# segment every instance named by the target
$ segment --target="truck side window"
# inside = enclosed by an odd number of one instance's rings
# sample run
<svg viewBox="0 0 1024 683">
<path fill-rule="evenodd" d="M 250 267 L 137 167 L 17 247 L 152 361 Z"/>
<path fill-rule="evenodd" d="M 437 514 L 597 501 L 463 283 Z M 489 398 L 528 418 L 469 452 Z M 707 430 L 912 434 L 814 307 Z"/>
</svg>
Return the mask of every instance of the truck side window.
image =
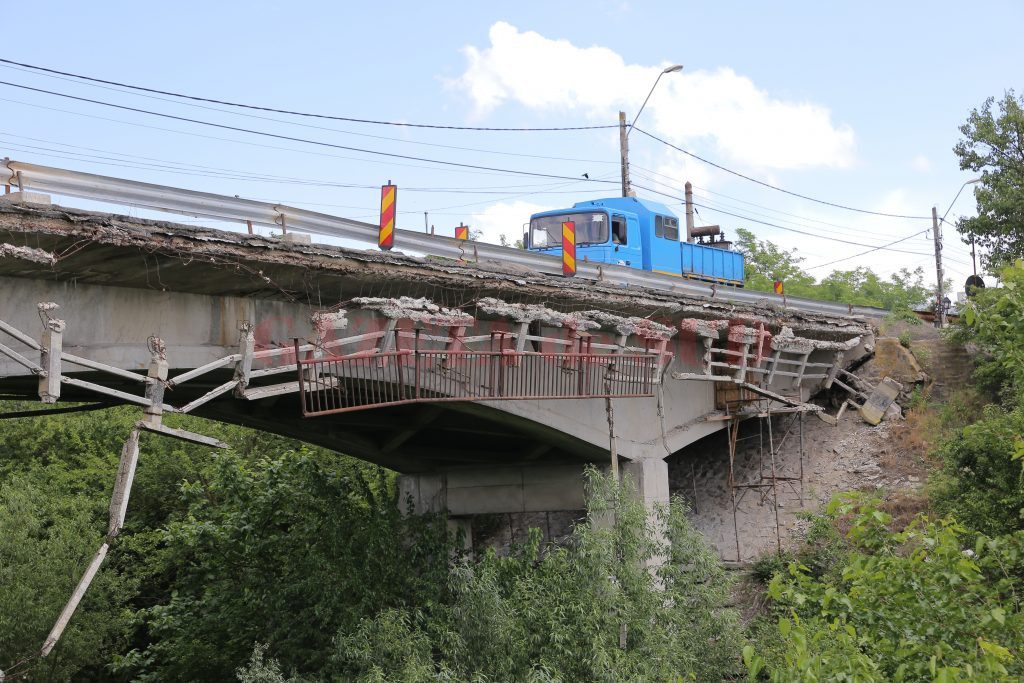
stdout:
<svg viewBox="0 0 1024 683">
<path fill-rule="evenodd" d="M 614 244 L 623 245 L 627 245 L 627 228 L 625 219 L 621 217 L 612 217 L 612 240 Z"/>
<path fill-rule="evenodd" d="M 679 237 L 678 219 L 673 217 L 664 217 L 664 235 L 666 238 L 674 241 L 678 241 Z"/>
<path fill-rule="evenodd" d="M 664 237 L 664 232 L 663 217 L 660 215 L 655 215 L 655 237 Z"/>
</svg>

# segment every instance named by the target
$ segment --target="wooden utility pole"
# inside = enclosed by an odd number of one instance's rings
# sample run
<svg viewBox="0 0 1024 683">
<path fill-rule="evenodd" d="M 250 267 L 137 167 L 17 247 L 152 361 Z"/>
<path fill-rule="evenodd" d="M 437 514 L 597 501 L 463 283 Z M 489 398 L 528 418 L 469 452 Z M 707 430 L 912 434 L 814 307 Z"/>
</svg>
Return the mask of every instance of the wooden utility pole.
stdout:
<svg viewBox="0 0 1024 683">
<path fill-rule="evenodd" d="M 628 131 L 624 112 L 620 110 L 619 117 L 621 180 L 621 189 L 623 197 L 627 197 L 632 195 L 629 173 L 628 150 Z"/>
<path fill-rule="evenodd" d="M 694 216 L 692 193 L 692 184 L 688 181 L 684 185 L 685 192 L 686 242 L 693 242 Z"/>
<path fill-rule="evenodd" d="M 944 273 L 942 263 L 942 248 L 941 225 L 938 219 L 937 208 L 933 206 L 932 212 L 933 228 L 933 237 L 935 254 L 937 281 L 936 294 L 935 319 L 936 327 L 941 328 L 945 326 L 945 310 L 943 305 L 944 293 Z"/>
</svg>

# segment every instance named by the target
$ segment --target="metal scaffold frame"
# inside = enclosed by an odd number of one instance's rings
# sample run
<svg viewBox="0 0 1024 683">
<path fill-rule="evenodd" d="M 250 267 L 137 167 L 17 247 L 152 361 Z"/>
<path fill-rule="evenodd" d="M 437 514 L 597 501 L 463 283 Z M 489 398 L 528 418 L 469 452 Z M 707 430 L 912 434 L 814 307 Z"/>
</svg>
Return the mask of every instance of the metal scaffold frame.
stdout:
<svg viewBox="0 0 1024 683">
<path fill-rule="evenodd" d="M 806 412 L 812 412 L 818 407 L 805 404 L 794 403 L 780 410 L 772 411 L 773 399 L 759 397 L 752 400 L 742 400 L 729 403 L 741 406 L 755 405 L 755 411 L 742 411 L 730 414 L 726 430 L 729 464 L 727 483 L 730 492 L 737 563 L 742 562 L 741 539 L 738 526 L 738 514 L 740 505 L 749 491 L 758 491 L 761 506 L 770 499 L 774 511 L 776 550 L 781 556 L 782 552 L 778 494 L 779 486 L 790 486 L 798 496 L 802 508 L 804 501 L 804 463 L 805 457 L 804 416 Z M 741 482 L 737 481 L 736 461 L 739 441 L 758 439 L 757 456 L 757 478 Z M 799 469 L 796 476 L 782 474 L 779 465 L 779 457 L 795 426 L 797 428 Z M 781 415 L 789 415 L 788 424 L 781 440 L 776 446 L 772 418 Z M 739 438 L 740 424 L 747 419 L 758 419 L 758 434 Z M 765 446 L 767 446 L 769 470 L 765 472 Z M 767 432 L 767 445 L 764 439 Z"/>
</svg>

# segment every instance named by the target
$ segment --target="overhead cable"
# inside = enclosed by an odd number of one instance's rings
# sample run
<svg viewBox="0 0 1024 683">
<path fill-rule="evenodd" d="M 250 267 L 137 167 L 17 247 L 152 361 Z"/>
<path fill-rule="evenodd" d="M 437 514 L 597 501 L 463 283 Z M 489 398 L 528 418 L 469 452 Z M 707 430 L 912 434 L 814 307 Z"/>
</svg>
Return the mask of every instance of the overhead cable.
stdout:
<svg viewBox="0 0 1024 683">
<path fill-rule="evenodd" d="M 808 267 L 804 270 L 811 270 L 831 265 L 862 256 L 883 249 L 893 251 L 901 251 L 899 250 L 889 249 L 892 245 L 897 244 L 927 232 L 931 228 L 927 228 L 918 232 L 888 243 L 888 244 L 877 246 L 862 252 L 856 254 L 831 261 L 826 263 Z M 912 252 L 903 252 L 906 253 L 914 253 Z"/>
<path fill-rule="evenodd" d="M 579 180 L 576 177 L 510 169 L 440 160 L 360 148 L 304 138 L 211 122 L 102 101 L 0 80 L 1 85 L 32 91 L 113 108 L 232 131 L 240 132 L 313 145 L 394 158 L 418 161 L 456 167 L 499 172 L 526 176 L 552 178 L 562 180 Z M 601 181 L 588 179 L 584 182 L 599 182 L 611 184 L 618 184 L 614 181 Z"/>
<path fill-rule="evenodd" d="M 618 165 L 620 161 L 564 157 L 486 149 L 400 138 L 353 131 L 327 126 L 311 124 L 231 110 L 176 100 L 172 98 L 163 97 L 86 82 L 51 74 L 40 74 L 27 69 L 8 65 L 0 64 L 10 69 L 36 76 L 40 75 L 78 85 L 87 85 L 117 93 L 136 96 L 220 113 L 266 121 L 284 125 L 289 125 L 347 135 L 431 147 L 497 155 L 594 164 Z"/>
<path fill-rule="evenodd" d="M 47 73 L 70 77 L 86 81 L 111 85 L 138 91 L 170 96 L 178 98 L 254 110 L 304 117 L 368 124 L 416 128 L 470 131 L 526 132 L 555 132 L 619 128 L 618 124 L 583 126 L 551 127 L 495 127 L 461 126 L 413 123 L 365 119 L 295 111 L 208 98 L 139 86 L 62 71 L 0 58 L 0 63 L 9 64 Z"/>
<path fill-rule="evenodd" d="M 784 226 L 774 223 L 727 211 L 705 204 L 694 202 L 693 206 L 766 226 L 823 240 L 859 246 L 864 246 L 863 241 L 851 241 Z M 684 202 L 683 198 L 633 183 L 634 187 Z M 927 255 L 920 252 L 892 249 L 891 251 L 920 255 Z M 909 238 L 927 231 L 927 229 L 904 238 Z M 885 245 L 876 248 L 884 248 Z"/>
<path fill-rule="evenodd" d="M 733 175 L 768 188 L 809 201 L 845 210 L 872 215 L 896 218 L 919 220 L 930 220 L 931 216 L 919 216 L 895 214 L 858 208 L 819 199 L 791 191 L 782 188 L 733 170 L 686 150 L 640 128 L 635 128 L 638 132 L 673 149 L 714 167 Z"/>
</svg>

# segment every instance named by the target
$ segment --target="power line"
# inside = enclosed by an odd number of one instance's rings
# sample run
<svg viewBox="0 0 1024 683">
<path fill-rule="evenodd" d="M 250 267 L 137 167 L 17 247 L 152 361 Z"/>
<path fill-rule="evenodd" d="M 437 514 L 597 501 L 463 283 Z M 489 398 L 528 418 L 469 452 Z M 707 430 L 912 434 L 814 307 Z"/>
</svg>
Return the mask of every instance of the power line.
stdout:
<svg viewBox="0 0 1024 683">
<path fill-rule="evenodd" d="M 239 112 L 161 97 L 87 82 L 83 83 L 74 79 L 45 73 L 36 73 L 27 69 L 1 64 L 6 68 L 38 76 L 42 76 L 80 85 L 87 85 L 117 93 L 136 96 L 215 112 L 256 119 L 286 125 L 296 126 L 346 135 L 440 148 L 499 155 L 593 164 L 612 164 L 619 165 L 617 161 L 552 156 L 476 148 L 414 140 L 408 140 L 386 136 L 339 129 L 332 127 L 289 121 L 271 117 Z"/>
<path fill-rule="evenodd" d="M 222 124 L 117 104 L 9 82 L 0 80 L 0 85 L 8 86 L 113 108 L 212 127 L 296 142 L 369 154 L 478 170 L 495 171 L 513 174 L 576 181 L 575 177 L 470 164 L 426 158 L 354 147 L 275 133 Z M 602 182 L 610 184 L 617 184 L 613 181 L 588 180 L 588 182 Z"/>
<path fill-rule="evenodd" d="M 227 101 L 190 95 L 129 84 L 72 73 L 0 58 L 0 63 L 9 64 L 47 73 L 70 77 L 95 83 L 100 83 L 139 91 L 191 100 L 241 108 L 303 117 L 334 120 L 357 123 L 417 128 L 470 131 L 527 132 L 555 132 L 619 128 L 617 124 L 585 126 L 555 127 L 482 127 L 427 124 L 375 120 L 302 112 Z"/>
<path fill-rule="evenodd" d="M 428 169 L 436 172 L 459 173 L 468 173 L 463 170 L 443 167 L 439 168 L 430 166 L 373 159 L 367 159 L 313 150 L 259 143 L 254 141 L 235 139 L 151 125 L 133 121 L 108 117 L 6 98 L 0 98 L 0 102 L 12 103 L 33 108 L 130 126 L 217 141 L 300 154 L 338 159 L 358 161 L 369 164 L 388 164 L 393 167 Z M 500 171 L 476 171 L 475 175 L 511 175 L 513 174 Z"/>
<path fill-rule="evenodd" d="M 6 142 L 8 149 L 33 152 L 54 152 L 82 157 L 101 164 L 103 160 L 123 162 L 109 165 L 143 168 L 204 177 L 217 177 L 247 181 L 349 189 L 379 189 L 378 185 L 360 184 L 254 173 L 220 167 L 214 167 L 131 154 L 8 133 L 0 131 L 0 137 L 4 136 L 114 156 L 99 156 L 82 152 L 38 146 L 22 142 Z M 536 189 L 536 193 L 546 193 L 545 188 L 562 187 L 561 183 L 536 183 L 524 185 L 482 186 L 474 188 L 421 187 L 410 186 L 401 188 L 406 192 L 469 194 L 521 194 L 525 188 Z M 21 145 L 20 149 L 10 145 Z M 115 157 L 127 157 L 122 160 Z"/>
<path fill-rule="evenodd" d="M 886 217 L 919 220 L 930 219 L 930 216 L 918 216 L 904 215 L 861 209 L 815 198 L 784 189 L 746 175 L 723 166 L 673 144 L 640 128 L 636 128 L 637 131 L 669 147 L 709 165 L 746 180 L 777 191 L 806 200 L 840 209 L 861 213 Z"/>
<path fill-rule="evenodd" d="M 816 228 L 824 232 L 835 234 L 848 235 L 852 234 L 857 235 L 865 234 L 885 238 L 891 237 L 891 233 L 878 233 L 851 226 L 845 226 L 824 221 L 820 221 L 773 209 L 715 192 L 711 192 L 694 186 L 695 189 L 699 189 L 749 205 L 784 215 L 800 218 L 802 222 L 780 218 L 758 213 L 742 207 L 733 206 L 726 203 L 722 203 L 708 197 L 702 197 L 698 192 L 693 195 L 710 202 L 711 201 L 717 202 L 714 206 L 720 206 L 750 213 L 756 216 L 760 216 L 805 228 Z M 825 225 L 840 228 L 840 230 L 829 230 L 818 226 Z M 653 178 L 645 178 L 653 182 L 665 186 L 663 182 Z M 642 178 L 645 174 L 639 173 Z"/>
<path fill-rule="evenodd" d="M 706 204 L 701 204 L 694 202 L 694 206 L 755 223 L 819 239 L 853 245 L 858 246 L 864 246 L 864 242 L 856 242 L 814 233 L 784 226 L 716 208 Z M 681 201 L 680 197 L 639 185 L 633 185 L 641 189 Z M 927 255 L 920 252 L 901 250 L 890 250 L 915 255 Z M 922 234 L 928 230 L 926 229 L 897 241 L 902 241 L 918 234 Z M 884 248 L 884 245 L 876 248 Z"/>
<path fill-rule="evenodd" d="M 882 249 L 886 249 L 892 251 L 901 251 L 897 250 L 888 249 L 892 245 L 897 244 L 927 232 L 931 228 L 927 228 L 914 234 L 907 236 L 884 245 L 877 246 L 860 253 L 831 261 L 826 263 L 808 267 L 804 270 L 811 270 L 827 266 L 869 254 Z M 906 253 L 915 253 L 913 252 L 903 252 Z"/>
</svg>

